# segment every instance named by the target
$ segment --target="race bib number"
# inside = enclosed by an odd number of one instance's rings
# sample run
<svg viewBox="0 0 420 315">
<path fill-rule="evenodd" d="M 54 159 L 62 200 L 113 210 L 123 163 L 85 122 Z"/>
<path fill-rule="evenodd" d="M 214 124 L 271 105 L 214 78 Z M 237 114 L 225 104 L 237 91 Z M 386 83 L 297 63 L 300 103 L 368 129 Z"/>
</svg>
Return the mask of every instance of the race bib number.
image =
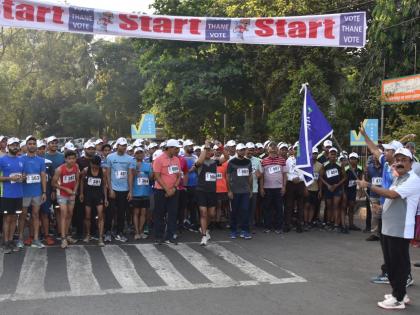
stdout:
<svg viewBox="0 0 420 315">
<path fill-rule="evenodd" d="M 372 185 L 378 186 L 382 186 L 382 177 L 373 177 L 372 180 Z"/>
<path fill-rule="evenodd" d="M 276 166 L 272 166 L 268 168 L 268 173 L 271 174 L 279 173 L 281 171 L 281 167 L 278 165 L 274 165 Z"/>
<path fill-rule="evenodd" d="M 101 183 L 102 179 L 100 178 L 89 177 L 88 180 L 88 185 L 91 186 L 97 187 L 101 186 Z"/>
<path fill-rule="evenodd" d="M 319 178 L 319 173 L 314 173 L 314 180 L 318 180 Z"/>
<path fill-rule="evenodd" d="M 338 169 L 334 168 L 335 169 L 330 169 L 326 171 L 326 175 L 328 179 L 329 178 L 335 177 L 339 175 L 339 173 Z"/>
<path fill-rule="evenodd" d="M 29 184 L 40 183 L 41 181 L 41 176 L 38 174 L 30 174 L 28 175 L 27 175 L 26 179 L 26 183 Z"/>
<path fill-rule="evenodd" d="M 148 186 L 149 184 L 149 178 L 145 177 L 138 177 L 137 180 L 137 185 L 140 186 Z"/>
<path fill-rule="evenodd" d="M 70 175 L 67 175 L 63 176 L 63 182 L 64 184 L 74 182 L 76 181 L 76 175 L 74 174 Z"/>
<path fill-rule="evenodd" d="M 170 174 L 170 175 L 179 173 L 179 169 L 177 165 L 172 165 L 168 166 L 168 174 Z"/>
<path fill-rule="evenodd" d="M 356 186 L 356 180 L 349 180 L 348 187 L 352 187 Z"/>
<path fill-rule="evenodd" d="M 238 168 L 237 171 L 237 176 L 240 177 L 249 176 L 249 169 L 247 168 Z"/>
<path fill-rule="evenodd" d="M 121 171 L 116 171 L 115 173 L 116 179 L 127 179 L 128 175 L 128 172 L 126 171 L 119 170 Z"/>
<path fill-rule="evenodd" d="M 216 177 L 217 175 L 217 180 L 221 180 L 223 178 L 222 173 L 217 173 Z"/>
<path fill-rule="evenodd" d="M 17 176 L 22 177 L 22 174 L 20 173 L 12 173 L 8 176 L 10 177 L 14 177 Z M 11 184 L 15 184 L 17 182 L 15 181 L 10 181 Z"/>
<path fill-rule="evenodd" d="M 217 174 L 215 173 L 206 172 L 205 175 L 205 181 L 210 182 L 215 182 L 217 178 Z"/>
</svg>

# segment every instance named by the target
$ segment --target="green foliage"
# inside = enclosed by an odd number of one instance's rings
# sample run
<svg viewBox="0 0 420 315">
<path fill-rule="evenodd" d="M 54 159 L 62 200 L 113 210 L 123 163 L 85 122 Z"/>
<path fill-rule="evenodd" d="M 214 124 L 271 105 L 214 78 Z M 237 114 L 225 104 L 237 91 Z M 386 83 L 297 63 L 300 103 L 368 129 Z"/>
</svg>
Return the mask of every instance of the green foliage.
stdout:
<svg viewBox="0 0 420 315">
<path fill-rule="evenodd" d="M 85 137 L 92 134 L 97 134 L 100 127 L 102 123 L 102 115 L 97 109 L 96 105 L 90 104 L 76 103 L 71 106 L 63 109 L 60 112 L 60 123 L 62 126 L 64 134 L 71 135 L 76 138 L 81 137 Z"/>
</svg>

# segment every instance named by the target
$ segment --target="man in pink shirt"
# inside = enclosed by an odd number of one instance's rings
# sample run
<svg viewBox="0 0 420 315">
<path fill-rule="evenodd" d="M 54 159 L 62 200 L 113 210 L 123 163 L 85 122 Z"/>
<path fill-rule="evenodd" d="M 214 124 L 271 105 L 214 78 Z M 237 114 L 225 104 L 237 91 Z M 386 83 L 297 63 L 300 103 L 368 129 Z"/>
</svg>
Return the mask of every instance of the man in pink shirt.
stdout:
<svg viewBox="0 0 420 315">
<path fill-rule="evenodd" d="M 167 215 L 166 242 L 176 244 L 176 240 L 174 236 L 176 233 L 176 225 L 178 205 L 178 193 L 177 189 L 181 178 L 180 174 L 181 170 L 180 159 L 175 155 L 178 147 L 179 149 L 179 142 L 174 139 L 167 140 L 167 142 L 163 153 L 153 161 L 153 171 L 155 179 L 155 191 L 154 196 L 155 200 L 154 219 L 154 230 L 155 238 L 158 244 L 162 244 L 164 239 L 165 223 L 165 218 Z"/>
<path fill-rule="evenodd" d="M 262 160 L 262 164 L 263 172 L 260 178 L 260 193 L 263 199 L 263 205 L 265 233 L 269 233 L 273 228 L 279 235 L 282 231 L 283 219 L 283 197 L 285 193 L 287 178 L 287 170 L 284 159 L 278 155 L 277 145 L 272 142 L 268 146 L 268 156 Z M 273 213 L 275 221 L 273 223 Z"/>
</svg>

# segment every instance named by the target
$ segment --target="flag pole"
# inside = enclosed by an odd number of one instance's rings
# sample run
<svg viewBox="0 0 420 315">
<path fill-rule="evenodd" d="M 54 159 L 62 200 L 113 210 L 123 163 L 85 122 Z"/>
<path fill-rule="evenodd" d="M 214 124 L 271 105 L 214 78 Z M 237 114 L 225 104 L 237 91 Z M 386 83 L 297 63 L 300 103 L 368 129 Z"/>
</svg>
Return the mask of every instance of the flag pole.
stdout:
<svg viewBox="0 0 420 315">
<path fill-rule="evenodd" d="M 340 152 L 344 151 L 343 150 L 337 139 L 335 137 L 333 133 L 331 136 Z M 373 209 L 373 205 L 371 200 L 368 194 L 367 195 L 367 191 L 363 189 L 363 191 L 365 195 L 366 199 L 369 203 L 371 207 L 371 209 Z M 353 169 L 351 167 L 350 170 L 356 179 L 357 179 L 357 175 Z M 343 155 L 344 158 L 349 164 L 349 160 L 347 155 Z"/>
</svg>

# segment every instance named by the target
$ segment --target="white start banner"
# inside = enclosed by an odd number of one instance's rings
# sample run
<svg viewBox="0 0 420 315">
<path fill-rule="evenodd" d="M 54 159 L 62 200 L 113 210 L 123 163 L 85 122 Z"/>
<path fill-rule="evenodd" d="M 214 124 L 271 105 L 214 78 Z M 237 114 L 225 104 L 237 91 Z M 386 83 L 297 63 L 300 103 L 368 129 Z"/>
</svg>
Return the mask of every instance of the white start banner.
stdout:
<svg viewBox="0 0 420 315">
<path fill-rule="evenodd" d="M 53 4 L 46 1 L 0 0 L 0 26 L 63 32 L 98 34 L 155 39 L 208 42 L 279 45 L 342 47 L 364 47 L 366 40 L 366 12 L 357 12 L 321 15 L 289 17 L 239 18 L 189 17 L 138 14 L 101 10 L 93 8 L 78 7 Z"/>
</svg>

